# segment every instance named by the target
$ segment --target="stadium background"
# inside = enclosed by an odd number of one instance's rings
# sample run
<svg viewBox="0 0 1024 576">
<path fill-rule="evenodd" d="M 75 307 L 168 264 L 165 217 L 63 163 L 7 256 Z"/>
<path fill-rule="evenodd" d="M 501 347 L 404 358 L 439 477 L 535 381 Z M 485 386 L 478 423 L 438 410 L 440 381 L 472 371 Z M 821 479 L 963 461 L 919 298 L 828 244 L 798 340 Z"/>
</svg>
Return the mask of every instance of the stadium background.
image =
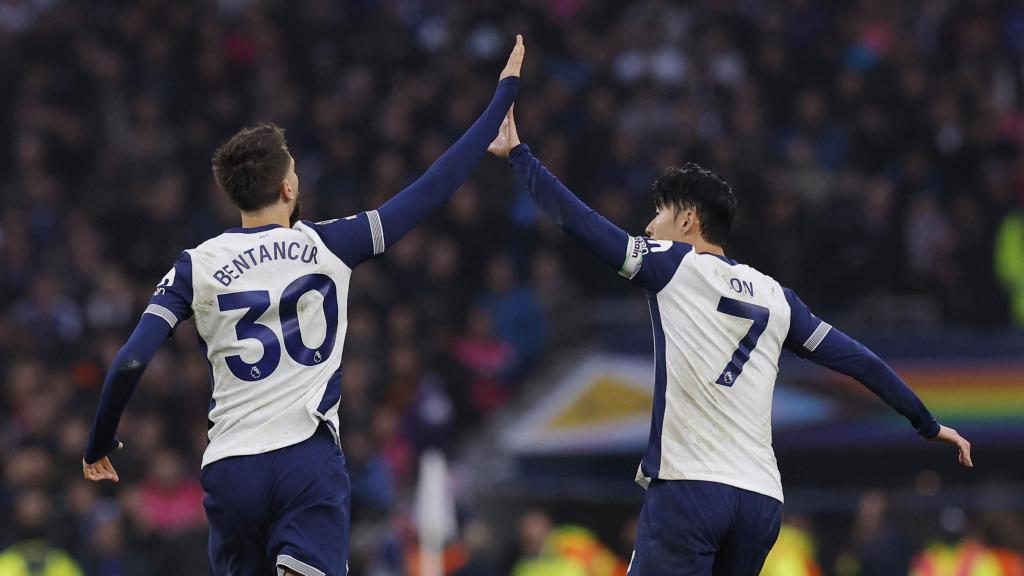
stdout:
<svg viewBox="0 0 1024 576">
<path fill-rule="evenodd" d="M 488 99 L 515 33 L 525 34 L 528 51 L 516 110 L 521 134 L 550 168 L 599 211 L 637 234 L 653 212 L 648 183 L 665 166 L 695 159 L 721 172 L 736 189 L 742 210 L 727 252 L 795 289 L 819 314 L 868 342 L 903 373 L 941 418 L 975 442 L 977 470 L 958 470 L 953 453 L 915 439 L 909 426 L 851 384 L 787 358 L 776 408 L 777 446 L 787 494 L 787 527 L 772 574 L 902 574 L 915 556 L 919 574 L 1010 574 L 1024 547 L 1024 7 L 1015 1 L 657 1 L 535 0 L 522 2 L 395 0 L 260 2 L 1 0 L 0 10 L 0 487 L 0 573 L 34 550 L 48 550 L 51 575 L 120 575 L 205 574 L 205 525 L 197 476 L 205 438 L 209 379 L 189 323 L 152 362 L 120 428 L 128 448 L 114 458 L 123 483 L 97 486 L 81 479 L 80 457 L 106 368 L 176 254 L 237 223 L 237 214 L 215 189 L 208 162 L 214 147 L 244 125 L 267 119 L 284 126 L 300 174 L 304 216 L 318 221 L 375 207 L 422 172 L 470 123 Z M 641 377 L 650 352 L 649 324 L 640 294 L 551 227 L 512 186 L 509 170 L 490 157 L 439 214 L 354 276 L 345 359 L 343 437 L 353 482 L 352 575 L 417 574 L 416 487 L 421 454 L 434 447 L 446 454 L 459 525 L 444 556 L 449 574 L 613 575 L 623 569 L 642 492 L 630 482 L 643 445 L 619 420 L 647 413 Z M 555 401 L 568 403 L 541 428 L 529 426 Z M 560 426 L 584 431 L 558 437 Z"/>
</svg>

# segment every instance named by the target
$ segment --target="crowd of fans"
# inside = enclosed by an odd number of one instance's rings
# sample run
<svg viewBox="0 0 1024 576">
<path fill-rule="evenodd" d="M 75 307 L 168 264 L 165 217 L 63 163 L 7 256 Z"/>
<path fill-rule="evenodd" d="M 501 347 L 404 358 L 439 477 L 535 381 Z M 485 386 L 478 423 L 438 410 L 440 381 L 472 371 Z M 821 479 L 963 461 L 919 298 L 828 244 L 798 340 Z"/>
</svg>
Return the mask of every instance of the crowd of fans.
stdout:
<svg viewBox="0 0 1024 576">
<path fill-rule="evenodd" d="M 893 513 L 888 497 L 884 493 L 868 490 L 862 495 L 850 521 L 841 524 L 841 539 L 838 544 L 816 536 L 815 523 L 806 516 L 790 515 L 782 526 L 776 544 L 768 555 L 760 576 L 905 576 L 1013 576 L 1024 573 L 1024 523 L 1019 515 L 1007 510 L 991 509 L 969 517 L 959 508 L 948 508 L 915 520 L 928 526 L 924 529 L 914 526 L 915 514 Z M 636 518 L 627 521 L 608 546 L 591 531 L 581 526 L 556 524 L 547 512 L 535 508 L 519 516 L 515 564 L 503 572 L 516 576 L 621 576 L 627 570 L 624 560 L 633 548 Z"/>
<path fill-rule="evenodd" d="M 718 0 L 705 2 L 560 0 L 441 2 L 383 0 L 70 2 L 59 0 L 1 0 L 0 10 L 0 352 L 0 516 L 0 547 L 11 544 L 0 563 L 38 556 L 51 575 L 205 574 L 205 524 L 197 476 L 205 441 L 209 380 L 190 325 L 183 326 L 150 365 L 120 427 L 127 448 L 114 458 L 123 484 L 102 486 L 82 481 L 79 461 L 106 368 L 177 254 L 237 223 L 237 213 L 215 187 L 208 162 L 213 149 L 242 126 L 269 119 L 284 127 L 297 164 L 305 216 L 319 221 L 376 207 L 426 169 L 473 120 L 489 98 L 515 32 L 525 34 L 528 52 L 516 111 L 520 133 L 550 168 L 598 210 L 636 234 L 653 214 L 649 184 L 663 168 L 692 159 L 717 170 L 733 185 L 742 206 L 728 253 L 775 276 L 820 311 L 885 316 L 909 301 L 926 309 L 925 321 L 963 326 L 1008 326 L 1024 290 L 1024 225 L 1018 226 L 1024 193 L 1024 6 L 1010 2 L 774 2 Z M 507 400 L 549 347 L 579 333 L 588 298 L 636 296 L 539 216 L 500 161 L 486 158 L 473 178 L 435 218 L 355 274 L 351 295 L 343 390 L 343 439 L 353 482 L 352 574 L 405 574 L 414 537 L 407 511 L 418 455 L 427 446 L 449 450 Z"/>
</svg>

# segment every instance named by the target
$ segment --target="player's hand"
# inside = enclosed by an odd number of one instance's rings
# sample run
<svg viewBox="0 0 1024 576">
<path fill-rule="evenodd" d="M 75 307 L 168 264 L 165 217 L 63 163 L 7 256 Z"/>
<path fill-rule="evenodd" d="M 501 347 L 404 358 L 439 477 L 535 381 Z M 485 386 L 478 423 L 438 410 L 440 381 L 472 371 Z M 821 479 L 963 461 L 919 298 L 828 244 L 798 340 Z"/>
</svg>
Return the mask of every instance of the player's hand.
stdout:
<svg viewBox="0 0 1024 576">
<path fill-rule="evenodd" d="M 940 426 L 940 432 L 931 440 L 939 441 L 955 445 L 958 449 L 959 453 L 959 462 L 964 466 L 968 468 L 973 468 L 973 464 L 970 451 L 971 447 L 970 443 L 955 430 L 945 426 Z"/>
<path fill-rule="evenodd" d="M 119 476 L 110 461 L 108 456 L 105 456 L 93 464 L 87 464 L 83 458 L 82 462 L 83 468 L 83 474 L 86 479 L 97 482 L 104 480 L 110 480 L 116 483 L 119 482 Z M 120 451 L 123 447 L 123 443 L 119 442 L 117 448 Z"/>
<path fill-rule="evenodd" d="M 489 146 L 487 150 L 498 157 L 507 158 L 511 150 L 520 144 L 514 119 L 514 104 L 509 110 L 499 129 L 498 134 Z"/>
<path fill-rule="evenodd" d="M 499 77 L 499 81 L 511 76 L 519 77 L 525 52 L 525 48 L 522 35 L 516 35 L 516 43 L 510 55 L 506 65 Z"/>
</svg>

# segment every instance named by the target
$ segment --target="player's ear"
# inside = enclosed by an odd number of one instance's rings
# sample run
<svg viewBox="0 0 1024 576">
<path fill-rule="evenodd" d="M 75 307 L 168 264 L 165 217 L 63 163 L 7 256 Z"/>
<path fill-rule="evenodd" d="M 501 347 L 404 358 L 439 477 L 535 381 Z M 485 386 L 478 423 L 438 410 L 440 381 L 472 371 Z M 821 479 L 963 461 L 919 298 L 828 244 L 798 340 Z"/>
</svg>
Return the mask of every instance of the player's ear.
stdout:
<svg viewBox="0 0 1024 576">
<path fill-rule="evenodd" d="M 296 197 L 296 192 L 289 183 L 287 177 L 281 181 L 281 188 L 280 190 L 282 199 L 286 202 L 294 201 Z"/>
<path fill-rule="evenodd" d="M 695 227 L 696 223 L 696 214 L 693 210 L 687 209 L 682 210 L 677 219 L 677 224 L 681 233 L 685 235 L 686 233 L 697 230 Z"/>
</svg>

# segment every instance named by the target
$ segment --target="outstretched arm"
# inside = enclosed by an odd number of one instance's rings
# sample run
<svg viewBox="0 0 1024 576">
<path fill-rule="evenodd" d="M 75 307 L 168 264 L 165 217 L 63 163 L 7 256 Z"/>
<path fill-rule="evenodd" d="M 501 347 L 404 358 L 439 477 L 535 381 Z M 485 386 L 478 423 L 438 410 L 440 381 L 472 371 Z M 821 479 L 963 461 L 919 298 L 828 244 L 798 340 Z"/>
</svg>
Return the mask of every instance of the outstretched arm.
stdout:
<svg viewBox="0 0 1024 576">
<path fill-rule="evenodd" d="M 87 479 L 94 480 L 109 479 L 117 482 L 118 478 L 106 455 L 120 448 L 121 443 L 115 436 L 124 409 L 136 388 L 146 368 L 161 344 L 165 341 L 171 330 L 167 322 L 161 318 L 149 313 L 143 315 L 131 336 L 115 357 L 102 388 L 99 404 L 84 456 L 84 474 Z"/>
<path fill-rule="evenodd" d="M 118 481 L 118 477 L 107 455 L 120 448 L 121 443 L 115 436 L 122 414 L 144 371 L 159 347 L 171 334 L 178 324 L 192 315 L 191 303 L 193 298 L 191 260 L 189 252 L 183 252 L 171 269 L 159 284 L 146 310 L 129 339 L 114 358 L 101 391 L 100 400 L 83 459 L 83 474 L 87 479 L 97 481 L 106 479 Z"/>
<path fill-rule="evenodd" d="M 622 272 L 626 259 L 626 249 L 631 237 L 623 230 L 609 221 L 582 201 L 557 179 L 532 153 L 527 145 L 519 144 L 510 151 L 509 159 L 520 187 L 532 197 L 540 209 L 569 234 L 579 241 L 607 265 Z"/>
<path fill-rule="evenodd" d="M 922 437 L 946 442 L 958 446 L 960 463 L 967 467 L 973 467 L 970 452 L 970 444 L 954 430 L 939 424 L 912 389 L 881 359 L 861 343 L 817 318 L 792 290 L 784 289 L 791 311 L 791 325 L 785 344 L 787 348 L 802 357 L 855 379 L 902 415 L 907 418 Z"/>
<path fill-rule="evenodd" d="M 587 205 L 557 179 L 532 153 L 529 147 L 519 141 L 512 110 L 510 110 L 489 150 L 500 157 L 508 157 L 519 185 L 551 219 L 606 264 L 623 276 L 652 291 L 659 291 L 674 274 L 682 257 L 693 248 L 685 243 L 656 241 L 630 235 Z"/>
<path fill-rule="evenodd" d="M 363 261 L 384 251 L 386 247 L 398 241 L 431 213 L 446 202 L 467 178 L 485 154 L 488 145 L 497 133 L 503 119 L 516 97 L 521 67 L 525 51 L 522 36 L 517 36 L 517 42 L 499 79 L 497 90 L 491 102 L 474 124 L 418 179 L 376 209 L 348 219 L 321 223 L 317 227 L 326 244 L 352 269 Z"/>
</svg>

